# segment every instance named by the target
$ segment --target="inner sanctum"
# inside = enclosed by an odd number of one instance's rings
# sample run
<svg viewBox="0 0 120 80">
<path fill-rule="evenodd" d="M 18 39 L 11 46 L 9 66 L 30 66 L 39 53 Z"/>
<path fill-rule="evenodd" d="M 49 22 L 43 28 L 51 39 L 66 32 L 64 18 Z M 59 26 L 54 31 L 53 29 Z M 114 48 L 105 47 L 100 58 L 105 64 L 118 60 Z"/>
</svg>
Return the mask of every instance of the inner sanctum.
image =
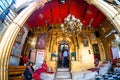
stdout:
<svg viewBox="0 0 120 80">
<path fill-rule="evenodd" d="M 120 38 L 120 0 L 29 0 L 25 1 L 21 0 L 1 0 L 0 3 L 0 80 L 32 80 L 33 77 L 36 80 L 93 80 L 119 80 L 120 78 Z M 31 75 L 29 79 L 26 79 L 25 72 L 27 68 Z M 32 66 L 34 71 L 29 70 L 29 63 L 35 64 Z M 47 67 L 45 72 L 42 71 L 44 62 Z M 39 79 L 37 79 L 35 73 L 40 69 L 38 76 Z"/>
</svg>

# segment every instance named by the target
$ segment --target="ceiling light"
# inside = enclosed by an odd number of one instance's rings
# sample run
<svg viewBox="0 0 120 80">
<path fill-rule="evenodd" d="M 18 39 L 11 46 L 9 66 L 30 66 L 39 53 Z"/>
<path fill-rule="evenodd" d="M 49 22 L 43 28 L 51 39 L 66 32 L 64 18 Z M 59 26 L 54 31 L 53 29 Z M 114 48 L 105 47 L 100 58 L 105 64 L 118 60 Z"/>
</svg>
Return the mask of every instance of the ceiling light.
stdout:
<svg viewBox="0 0 120 80">
<path fill-rule="evenodd" d="M 75 18 L 75 16 L 70 14 L 64 19 L 64 23 L 61 24 L 61 27 L 64 34 L 68 35 L 72 35 L 76 36 L 77 34 L 81 32 L 82 27 L 82 23 L 79 19 Z"/>
</svg>

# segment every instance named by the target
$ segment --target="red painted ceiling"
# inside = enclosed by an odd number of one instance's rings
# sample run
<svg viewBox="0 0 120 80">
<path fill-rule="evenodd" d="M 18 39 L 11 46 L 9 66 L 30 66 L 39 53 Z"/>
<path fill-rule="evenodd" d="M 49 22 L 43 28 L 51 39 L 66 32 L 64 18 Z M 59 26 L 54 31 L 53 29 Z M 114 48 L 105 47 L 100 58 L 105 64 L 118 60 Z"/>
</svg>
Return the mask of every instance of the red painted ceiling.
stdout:
<svg viewBox="0 0 120 80">
<path fill-rule="evenodd" d="M 93 6 L 86 3 L 86 1 L 82 0 L 66 0 L 66 3 L 64 4 L 59 3 L 59 0 L 51 0 L 50 2 L 46 3 L 44 7 L 37 10 L 32 14 L 26 22 L 26 23 L 29 27 L 34 28 L 32 27 L 44 26 L 46 25 L 46 21 L 48 21 L 49 24 L 59 24 L 63 22 L 65 17 L 67 17 L 67 16 L 69 13 L 75 16 L 75 17 L 80 19 L 84 26 L 88 26 L 90 24 L 91 20 L 93 20 L 92 25 L 91 23 L 92 27 L 97 27 L 102 23 L 105 18 L 105 17 L 98 9 Z"/>
</svg>

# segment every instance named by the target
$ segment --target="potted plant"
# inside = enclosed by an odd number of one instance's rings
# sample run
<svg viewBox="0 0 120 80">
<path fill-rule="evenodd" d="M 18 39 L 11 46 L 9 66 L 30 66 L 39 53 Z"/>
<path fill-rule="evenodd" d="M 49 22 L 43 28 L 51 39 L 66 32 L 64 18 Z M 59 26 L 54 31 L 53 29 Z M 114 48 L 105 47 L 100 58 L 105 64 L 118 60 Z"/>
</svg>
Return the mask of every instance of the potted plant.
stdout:
<svg viewBox="0 0 120 80">
<path fill-rule="evenodd" d="M 71 59 L 74 60 L 76 59 L 76 52 L 72 52 L 71 55 Z"/>
<path fill-rule="evenodd" d="M 51 56 L 52 60 L 55 61 L 57 56 L 55 53 L 52 53 Z"/>
</svg>

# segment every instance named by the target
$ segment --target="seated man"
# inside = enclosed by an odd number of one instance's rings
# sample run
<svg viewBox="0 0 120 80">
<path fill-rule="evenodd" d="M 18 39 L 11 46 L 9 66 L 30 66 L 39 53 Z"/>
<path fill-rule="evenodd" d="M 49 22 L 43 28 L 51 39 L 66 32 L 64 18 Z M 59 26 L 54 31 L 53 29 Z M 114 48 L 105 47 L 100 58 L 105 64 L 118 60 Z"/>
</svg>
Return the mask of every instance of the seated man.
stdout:
<svg viewBox="0 0 120 80">
<path fill-rule="evenodd" d="M 26 68 L 24 72 L 25 80 L 31 80 L 32 79 L 33 71 L 34 73 L 33 64 L 32 62 L 29 62 L 27 67 Z"/>
</svg>

